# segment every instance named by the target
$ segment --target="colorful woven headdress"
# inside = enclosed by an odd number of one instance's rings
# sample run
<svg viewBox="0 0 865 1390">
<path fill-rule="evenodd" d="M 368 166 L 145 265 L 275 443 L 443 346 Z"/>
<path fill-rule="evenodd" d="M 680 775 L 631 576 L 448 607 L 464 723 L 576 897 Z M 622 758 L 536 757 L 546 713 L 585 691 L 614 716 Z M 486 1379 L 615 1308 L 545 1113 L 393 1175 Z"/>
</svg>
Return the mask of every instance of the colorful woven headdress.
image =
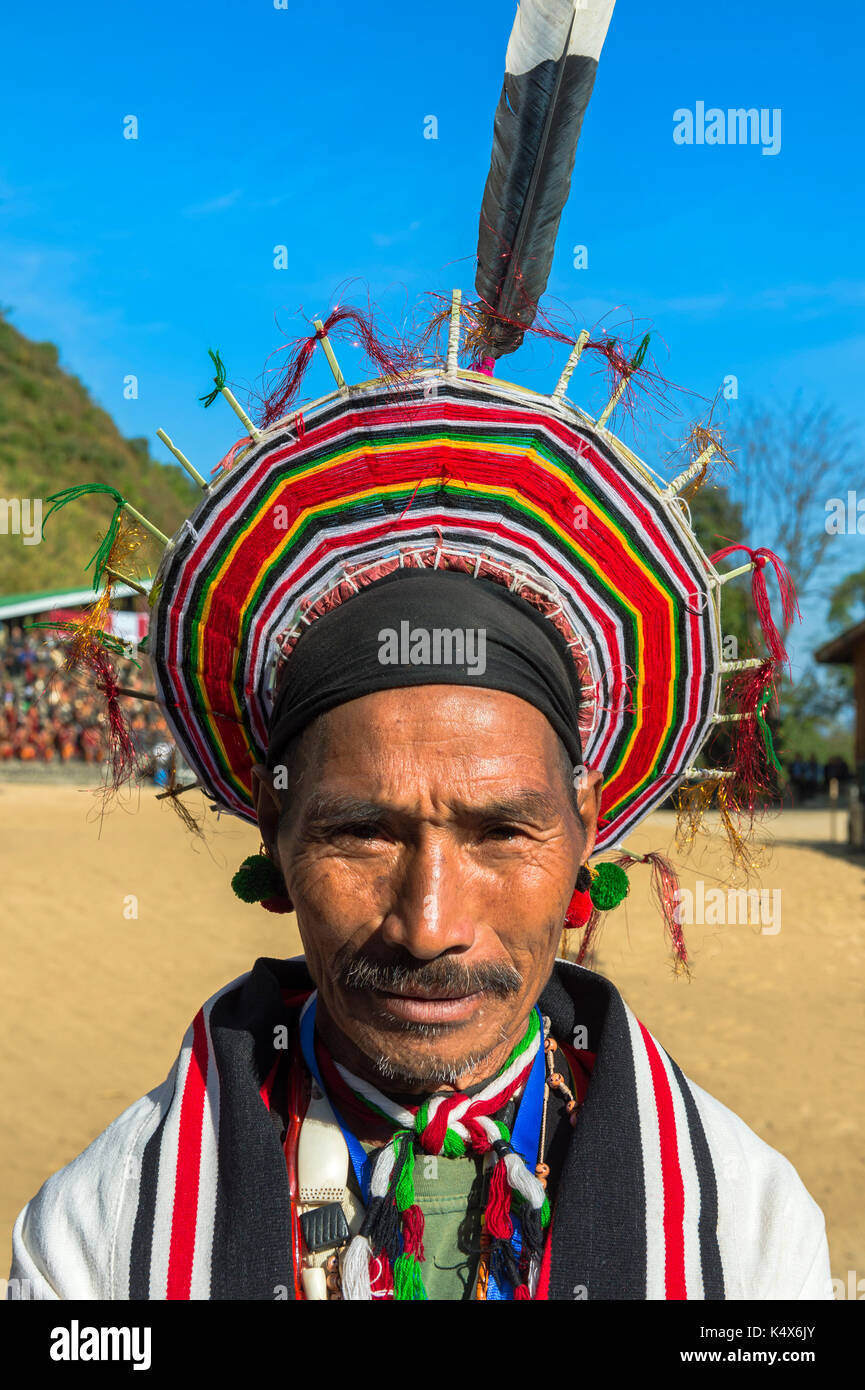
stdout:
<svg viewBox="0 0 865 1390">
<path fill-rule="evenodd" d="M 602 816 L 595 853 L 618 851 L 622 865 L 648 857 L 679 962 L 687 958 L 674 910 L 675 878 L 661 856 L 628 856 L 621 842 L 641 819 L 677 790 L 691 830 L 714 794 L 736 842 L 735 816 L 752 813 L 757 793 L 771 784 L 773 754 L 763 710 L 786 654 L 769 612 L 763 573 L 768 558 L 780 576 L 785 605 L 795 603 L 782 566 L 767 552 L 751 551 L 748 564 L 723 574 L 703 552 L 690 526 L 686 500 L 705 477 L 713 457 L 725 457 L 719 436 L 701 425 L 691 430 L 688 466 L 670 483 L 659 478 L 607 426 L 615 408 L 627 409 L 639 382 L 654 383 L 645 338 L 638 348 L 533 326 L 570 180 L 576 142 L 613 3 L 580 10 L 569 0 L 558 5 L 523 3 L 511 39 L 481 220 L 477 302 L 464 305 L 458 290 L 418 344 L 384 345 L 368 316 L 342 307 L 297 344 L 256 425 L 229 391 L 220 357 L 208 404 L 221 394 L 243 420 L 245 432 L 206 481 L 162 432 L 161 436 L 203 489 L 201 503 L 166 546 L 151 590 L 152 624 L 148 648 L 160 703 L 189 767 L 215 807 L 255 823 L 251 766 L 265 761 L 269 715 L 280 672 L 304 628 L 370 583 L 400 567 L 450 569 L 502 583 L 540 610 L 565 636 L 581 681 L 580 736 L 585 764 L 603 772 Z M 721 595 L 725 581 L 749 568 L 770 651 L 767 656 L 725 663 L 721 654 Z M 518 347 L 526 331 L 539 331 L 569 348 L 560 377 L 548 396 L 492 376 L 498 358 Z M 567 399 L 568 384 L 583 354 L 601 354 L 611 373 L 609 403 L 595 420 Z M 345 383 L 332 342 L 346 326 L 361 339 L 380 376 L 359 385 Z M 295 403 L 305 368 L 319 343 L 328 357 L 336 389 L 300 411 Z M 700 752 L 718 721 L 728 721 L 735 755 L 732 769 L 701 768 Z M 97 575 L 111 583 L 118 520 L 130 505 L 116 494 L 115 519 L 98 558 Z M 448 329 L 442 352 L 432 330 Z"/>
</svg>

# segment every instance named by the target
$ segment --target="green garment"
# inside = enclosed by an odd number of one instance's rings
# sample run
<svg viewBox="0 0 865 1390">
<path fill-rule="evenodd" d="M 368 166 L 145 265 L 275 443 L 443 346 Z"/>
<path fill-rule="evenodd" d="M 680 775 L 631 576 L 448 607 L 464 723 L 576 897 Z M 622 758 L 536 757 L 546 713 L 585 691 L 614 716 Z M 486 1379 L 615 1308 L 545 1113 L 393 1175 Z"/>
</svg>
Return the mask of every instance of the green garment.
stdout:
<svg viewBox="0 0 865 1390">
<path fill-rule="evenodd" d="M 425 1260 L 419 1265 L 429 1300 L 474 1300 L 478 1268 L 478 1256 L 486 1183 L 483 1156 L 444 1157 L 420 1153 L 416 1156 L 414 1170 L 415 1198 L 424 1215 L 424 1242 Z M 368 1153 L 372 1146 L 364 1144 L 364 1148 Z"/>
</svg>

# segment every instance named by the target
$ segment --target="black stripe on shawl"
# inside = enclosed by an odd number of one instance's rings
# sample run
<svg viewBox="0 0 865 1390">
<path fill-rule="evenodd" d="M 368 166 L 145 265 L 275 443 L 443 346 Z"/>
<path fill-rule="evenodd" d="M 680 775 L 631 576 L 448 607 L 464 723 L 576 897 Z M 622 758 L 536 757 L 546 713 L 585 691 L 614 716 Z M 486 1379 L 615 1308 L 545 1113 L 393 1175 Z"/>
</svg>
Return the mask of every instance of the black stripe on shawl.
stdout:
<svg viewBox="0 0 865 1390">
<path fill-rule="evenodd" d="M 212 1255 L 211 1300 L 274 1300 L 294 1297 L 289 1186 L 284 1154 L 273 1120 L 260 1099 L 260 1086 L 284 1052 L 275 1048 L 275 1030 L 284 1025 L 290 1035 L 296 1030 L 298 1011 L 285 1008 L 274 962 L 259 960 L 242 987 L 220 998 L 211 1011 L 210 1028 L 220 1079 L 220 1111 L 218 1157 L 219 1174 Z"/>
<path fill-rule="evenodd" d="M 579 1111 L 573 1139 L 560 1176 L 559 1193 L 551 1228 L 549 1300 L 644 1300 L 646 1296 L 646 1208 L 641 1137 L 631 1040 L 624 1002 L 609 980 L 574 965 L 556 962 L 555 972 L 540 998 L 541 1011 L 549 1015 L 553 1035 L 569 1042 L 577 1025 L 587 1026 L 589 1050 L 598 1053 L 586 1099 Z"/>
<path fill-rule="evenodd" d="M 138 1205 L 134 1223 L 129 1266 L 129 1289 L 128 1296 L 130 1301 L 148 1301 L 150 1297 L 150 1279 L 159 1159 L 164 1127 L 164 1116 L 147 1142 L 141 1160 Z"/>
<path fill-rule="evenodd" d="M 718 1216 L 718 1201 L 717 1184 L 709 1146 L 696 1104 L 687 1081 L 676 1062 L 666 1054 L 677 1082 L 686 1111 L 700 1189 L 699 1235 L 701 1264 L 705 1301 L 725 1300 L 725 1286 L 717 1232 Z"/>
</svg>

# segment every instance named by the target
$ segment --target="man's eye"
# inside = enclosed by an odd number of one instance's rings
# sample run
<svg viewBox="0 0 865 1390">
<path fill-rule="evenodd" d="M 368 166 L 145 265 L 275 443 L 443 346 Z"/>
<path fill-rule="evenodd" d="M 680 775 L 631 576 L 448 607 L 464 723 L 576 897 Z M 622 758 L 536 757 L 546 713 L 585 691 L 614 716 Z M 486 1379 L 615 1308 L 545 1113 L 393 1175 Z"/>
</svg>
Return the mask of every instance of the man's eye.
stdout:
<svg viewBox="0 0 865 1390">
<path fill-rule="evenodd" d="M 347 837 L 364 841 L 371 841 L 382 837 L 384 833 L 383 829 L 379 824 L 372 822 L 358 823 L 349 824 L 335 828 L 333 833 L 335 838 L 342 838 Z"/>
<path fill-rule="evenodd" d="M 521 837 L 524 833 L 523 829 L 518 826 L 510 824 L 501 824 L 488 827 L 485 833 L 486 837 L 498 840 L 507 840 Z"/>
</svg>

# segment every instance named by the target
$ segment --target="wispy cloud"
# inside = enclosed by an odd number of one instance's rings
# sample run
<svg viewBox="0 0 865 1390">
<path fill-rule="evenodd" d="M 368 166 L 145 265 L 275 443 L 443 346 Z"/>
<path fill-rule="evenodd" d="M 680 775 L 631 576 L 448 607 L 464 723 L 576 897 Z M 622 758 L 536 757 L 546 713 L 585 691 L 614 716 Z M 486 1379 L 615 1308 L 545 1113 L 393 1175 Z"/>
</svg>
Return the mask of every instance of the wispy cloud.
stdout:
<svg viewBox="0 0 865 1390">
<path fill-rule="evenodd" d="M 804 283 L 795 283 L 779 287 L 770 287 L 761 291 L 757 297 L 758 305 L 767 309 L 786 312 L 796 308 L 819 308 L 823 306 L 852 307 L 865 304 L 865 281 L 837 280 L 824 285 Z"/>
<path fill-rule="evenodd" d="M 793 283 L 740 293 L 731 290 L 702 294 L 663 296 L 641 294 L 635 290 L 626 306 L 627 310 L 639 313 L 640 320 L 650 318 L 657 321 L 664 316 L 682 315 L 698 317 L 750 313 L 785 313 L 797 319 L 814 317 L 843 308 L 865 305 L 865 281 L 837 280 L 823 285 L 810 283 Z M 618 301 L 613 292 L 606 299 L 602 291 L 584 297 L 563 289 L 562 276 L 557 276 L 555 292 L 580 311 L 588 323 L 606 315 Z"/>
<path fill-rule="evenodd" d="M 184 216 L 193 218 L 210 216 L 225 210 L 235 205 L 242 196 L 243 190 L 238 188 L 201 203 L 192 205 L 182 210 Z"/>
</svg>

